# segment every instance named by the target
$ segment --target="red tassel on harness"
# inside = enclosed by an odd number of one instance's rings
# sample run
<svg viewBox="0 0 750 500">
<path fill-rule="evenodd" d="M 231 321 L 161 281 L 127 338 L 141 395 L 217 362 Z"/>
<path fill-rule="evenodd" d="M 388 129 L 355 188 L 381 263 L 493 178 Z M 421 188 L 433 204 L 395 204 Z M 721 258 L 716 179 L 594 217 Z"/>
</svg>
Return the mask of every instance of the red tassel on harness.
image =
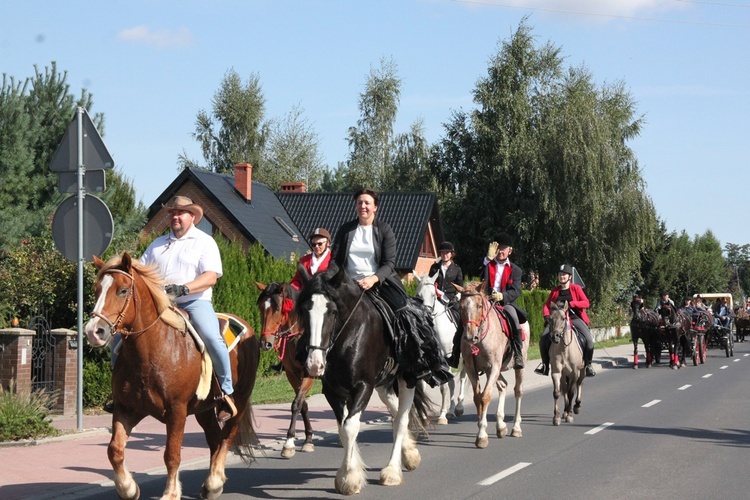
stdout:
<svg viewBox="0 0 750 500">
<path fill-rule="evenodd" d="M 294 304 L 293 300 L 289 298 L 285 298 L 283 302 L 282 308 L 282 312 L 284 315 L 288 315 L 292 310 L 294 308 Z"/>
</svg>

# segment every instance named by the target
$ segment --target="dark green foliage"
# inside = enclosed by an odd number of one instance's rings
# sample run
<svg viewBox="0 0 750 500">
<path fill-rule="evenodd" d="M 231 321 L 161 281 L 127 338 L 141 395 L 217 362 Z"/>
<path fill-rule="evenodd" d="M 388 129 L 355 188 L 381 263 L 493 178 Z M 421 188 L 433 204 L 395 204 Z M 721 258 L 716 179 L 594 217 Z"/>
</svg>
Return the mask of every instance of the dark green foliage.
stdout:
<svg viewBox="0 0 750 500">
<path fill-rule="evenodd" d="M 246 254 L 240 244 L 235 242 L 229 243 L 223 238 L 216 238 L 222 257 L 223 275 L 214 287 L 213 304 L 216 311 L 236 314 L 249 322 L 257 336 L 261 332 L 261 321 L 257 303 L 260 291 L 255 284 L 256 281 L 265 284 L 276 282 L 290 282 L 295 273 L 297 258 L 293 256 L 287 261 L 275 259 L 267 255 L 260 244 L 252 244 Z M 269 365 L 276 364 L 277 360 L 276 354 L 272 351 L 261 353 L 259 373 L 263 373 L 267 371 Z"/>
<path fill-rule="evenodd" d="M 537 288 L 531 291 L 524 290 L 521 295 L 516 301 L 516 305 L 527 312 L 531 335 L 531 342 L 537 344 L 544 328 L 543 306 L 549 294 L 549 290 L 545 290 Z"/>
<path fill-rule="evenodd" d="M 84 407 L 103 406 L 106 402 L 111 393 L 112 373 L 108 349 L 100 349 L 88 357 L 84 357 L 83 370 L 83 387 L 82 394 Z"/>
</svg>

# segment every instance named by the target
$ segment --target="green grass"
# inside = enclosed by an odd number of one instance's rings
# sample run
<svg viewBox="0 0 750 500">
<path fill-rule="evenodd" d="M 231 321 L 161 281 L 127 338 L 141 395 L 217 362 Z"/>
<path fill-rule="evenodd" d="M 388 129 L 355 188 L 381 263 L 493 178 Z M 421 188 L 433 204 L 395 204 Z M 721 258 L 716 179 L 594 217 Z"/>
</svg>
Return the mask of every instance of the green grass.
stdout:
<svg viewBox="0 0 750 500">
<path fill-rule="evenodd" d="M 265 376 L 257 378 L 253 392 L 252 402 L 255 404 L 291 403 L 295 394 L 287 380 L 285 375 L 281 375 Z M 604 348 L 631 343 L 632 341 L 628 334 L 619 338 L 595 343 L 597 349 L 604 347 Z M 532 360 L 540 358 L 538 344 L 533 344 L 529 346 L 528 359 Z M 321 393 L 322 388 L 320 380 L 316 380 L 309 394 L 310 395 Z"/>
<path fill-rule="evenodd" d="M 0 386 L 0 441 L 15 441 L 25 439 L 36 439 L 58 435 L 59 431 L 51 425 L 51 421 L 48 416 L 50 406 L 56 398 L 56 394 L 42 391 L 16 390 L 15 382 L 11 382 L 11 387 L 7 390 Z"/>
<path fill-rule="evenodd" d="M 253 404 L 291 403 L 294 398 L 295 394 L 285 375 L 278 375 L 258 377 L 254 386 L 252 400 Z M 307 396 L 321 393 L 322 387 L 321 382 L 318 378 Z"/>
</svg>

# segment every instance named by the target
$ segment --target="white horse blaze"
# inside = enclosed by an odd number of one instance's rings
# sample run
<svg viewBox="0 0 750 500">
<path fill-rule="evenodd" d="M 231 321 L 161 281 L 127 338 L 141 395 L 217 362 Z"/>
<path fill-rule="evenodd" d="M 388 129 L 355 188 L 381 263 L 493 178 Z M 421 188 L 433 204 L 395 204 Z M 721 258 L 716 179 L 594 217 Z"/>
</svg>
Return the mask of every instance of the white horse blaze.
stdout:
<svg viewBox="0 0 750 500">
<path fill-rule="evenodd" d="M 109 329 L 109 325 L 104 324 L 102 327 L 106 333 L 104 340 L 97 334 L 98 325 L 101 320 L 99 317 L 93 315 L 87 323 L 84 329 L 88 340 L 92 347 L 100 347 L 104 345 L 109 338 L 110 334 Z M 108 290 L 114 282 L 113 277 L 107 274 L 101 279 L 101 292 L 98 297 L 93 310 L 94 313 L 101 313 L 104 307 Z"/>
<path fill-rule="evenodd" d="M 322 345 L 322 333 L 325 314 L 327 310 L 327 304 L 328 300 L 321 294 L 313 294 L 311 298 L 312 306 L 309 315 L 310 341 L 310 346 L 327 347 Z M 318 349 L 313 349 L 308 351 L 308 355 L 306 365 L 309 374 L 314 377 L 322 376 L 325 369 L 325 351 Z"/>
</svg>

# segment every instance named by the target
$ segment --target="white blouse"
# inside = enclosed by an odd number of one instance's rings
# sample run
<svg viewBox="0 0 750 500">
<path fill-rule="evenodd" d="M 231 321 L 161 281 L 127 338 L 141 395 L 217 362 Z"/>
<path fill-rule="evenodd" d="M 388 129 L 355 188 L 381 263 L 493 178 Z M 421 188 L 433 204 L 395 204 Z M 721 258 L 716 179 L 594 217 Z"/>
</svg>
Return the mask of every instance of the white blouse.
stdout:
<svg viewBox="0 0 750 500">
<path fill-rule="evenodd" d="M 358 280 L 371 275 L 377 270 L 377 264 L 375 260 L 374 242 L 373 229 L 372 225 L 366 226 L 358 225 L 351 244 L 346 265 L 346 271 L 353 279 Z"/>
</svg>

